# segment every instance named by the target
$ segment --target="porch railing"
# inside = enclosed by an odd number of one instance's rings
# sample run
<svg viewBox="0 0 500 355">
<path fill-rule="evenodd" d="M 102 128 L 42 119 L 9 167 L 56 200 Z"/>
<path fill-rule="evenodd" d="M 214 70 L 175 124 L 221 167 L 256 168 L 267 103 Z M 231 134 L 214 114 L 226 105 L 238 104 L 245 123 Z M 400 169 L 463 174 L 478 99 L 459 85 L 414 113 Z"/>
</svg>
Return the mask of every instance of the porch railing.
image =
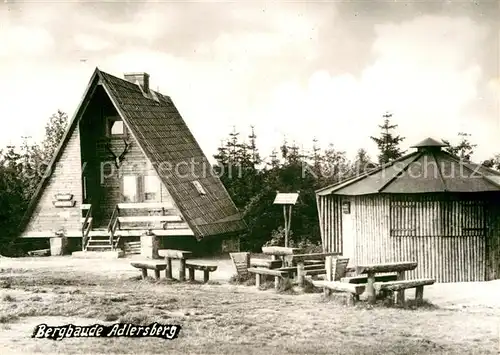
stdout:
<svg viewBox="0 0 500 355">
<path fill-rule="evenodd" d="M 88 236 L 92 228 L 92 224 L 93 220 L 92 215 L 92 205 L 89 205 L 84 219 L 82 223 L 82 251 L 86 251 L 89 239 Z"/>
<path fill-rule="evenodd" d="M 113 211 L 113 212 L 110 219 L 107 230 L 109 235 L 111 245 L 114 251 L 116 248 L 120 240 L 120 236 L 118 236 L 118 238 L 115 243 L 114 239 L 114 235 L 119 226 L 120 223 L 118 218 L 119 216 L 119 211 L 118 204 Z"/>
</svg>

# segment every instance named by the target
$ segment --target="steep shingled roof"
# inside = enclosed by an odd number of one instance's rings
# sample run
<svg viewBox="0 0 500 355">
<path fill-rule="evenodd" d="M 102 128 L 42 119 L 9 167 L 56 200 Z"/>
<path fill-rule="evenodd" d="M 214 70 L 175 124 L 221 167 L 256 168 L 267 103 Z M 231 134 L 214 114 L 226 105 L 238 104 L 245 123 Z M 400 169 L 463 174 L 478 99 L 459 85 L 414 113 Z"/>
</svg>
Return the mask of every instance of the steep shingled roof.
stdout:
<svg viewBox="0 0 500 355">
<path fill-rule="evenodd" d="M 91 88 L 100 83 L 108 94 L 115 107 L 143 151 L 157 171 L 162 181 L 197 238 L 200 239 L 206 236 L 236 232 L 246 228 L 244 221 L 219 178 L 212 173 L 211 166 L 203 152 L 172 101 L 170 97 L 154 92 L 155 99 L 145 97 L 139 85 L 103 72 L 96 68 L 88 86 L 85 96 L 93 92 Z M 56 163 L 75 127 L 84 105 L 80 105 L 48 169 Z M 27 225 L 30 216 L 48 180 L 47 176 L 39 186 L 25 216 L 23 228 Z M 179 167 L 179 173 L 175 174 L 161 169 L 163 162 Z M 193 182 L 197 180 L 203 187 L 207 194 L 200 194 Z M 84 96 L 83 103 L 89 99 Z M 188 166 L 193 166 L 192 170 L 188 170 Z"/>
<path fill-rule="evenodd" d="M 394 161 L 360 175 L 323 188 L 316 191 L 317 195 L 327 195 L 331 194 L 346 195 L 361 195 L 381 193 L 426 193 L 449 192 L 475 192 L 500 191 L 500 173 L 477 164 L 463 162 L 457 157 L 440 149 L 447 145 L 430 138 L 428 138 L 414 146 L 418 150 Z"/>
</svg>

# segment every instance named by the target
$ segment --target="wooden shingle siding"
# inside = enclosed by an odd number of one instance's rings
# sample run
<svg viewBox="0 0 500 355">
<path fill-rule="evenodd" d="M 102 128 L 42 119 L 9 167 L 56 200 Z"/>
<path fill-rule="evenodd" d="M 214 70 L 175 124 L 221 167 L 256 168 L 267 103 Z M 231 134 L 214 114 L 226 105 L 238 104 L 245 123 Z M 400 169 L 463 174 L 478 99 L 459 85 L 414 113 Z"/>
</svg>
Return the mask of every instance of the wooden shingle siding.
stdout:
<svg viewBox="0 0 500 355">
<path fill-rule="evenodd" d="M 75 129 L 69 140 L 67 145 L 59 160 L 55 165 L 53 172 L 40 198 L 32 216 L 23 234 L 25 235 L 31 232 L 48 232 L 47 237 L 53 236 L 53 233 L 63 228 L 68 231 L 78 230 L 82 228 L 80 220 L 81 216 L 80 206 L 82 202 L 82 189 L 81 170 L 80 147 L 80 139 L 79 130 Z M 73 194 L 73 200 L 77 202 L 74 207 L 68 207 L 60 208 L 54 207 L 53 202 L 56 194 L 68 194 Z"/>
</svg>

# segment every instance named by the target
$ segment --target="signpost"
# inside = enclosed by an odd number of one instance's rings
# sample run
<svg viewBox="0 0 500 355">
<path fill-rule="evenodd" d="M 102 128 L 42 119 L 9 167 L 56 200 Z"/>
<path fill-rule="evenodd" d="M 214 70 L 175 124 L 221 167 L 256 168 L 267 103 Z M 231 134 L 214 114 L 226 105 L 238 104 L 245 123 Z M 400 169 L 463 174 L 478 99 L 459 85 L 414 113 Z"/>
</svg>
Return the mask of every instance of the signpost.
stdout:
<svg viewBox="0 0 500 355">
<path fill-rule="evenodd" d="M 281 193 L 277 190 L 277 194 L 273 204 L 283 205 L 283 209 L 285 226 L 284 228 L 285 234 L 285 247 L 288 247 L 288 238 L 290 230 L 291 221 L 291 217 L 292 207 L 296 204 L 300 190 L 296 193 Z M 288 216 L 287 214 L 288 211 Z"/>
</svg>

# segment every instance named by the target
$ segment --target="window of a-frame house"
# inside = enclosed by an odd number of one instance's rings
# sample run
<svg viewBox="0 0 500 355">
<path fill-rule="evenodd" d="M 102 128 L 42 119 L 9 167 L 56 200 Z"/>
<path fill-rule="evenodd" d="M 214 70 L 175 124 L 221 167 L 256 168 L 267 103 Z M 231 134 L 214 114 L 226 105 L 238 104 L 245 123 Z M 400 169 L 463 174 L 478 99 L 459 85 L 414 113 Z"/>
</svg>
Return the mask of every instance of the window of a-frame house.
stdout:
<svg viewBox="0 0 500 355">
<path fill-rule="evenodd" d="M 123 202 L 128 202 L 130 203 L 139 202 L 138 195 L 138 177 L 134 175 L 124 175 L 122 178 L 122 198 Z"/>
<path fill-rule="evenodd" d="M 161 184 L 160 180 L 157 176 L 153 175 L 145 175 L 144 178 L 143 194 L 144 194 L 143 198 L 145 202 L 156 201 L 160 201 L 161 188 Z"/>
<path fill-rule="evenodd" d="M 107 120 L 107 132 L 106 132 L 108 137 L 120 137 L 126 135 L 124 122 L 118 117 L 108 117 Z"/>
</svg>

